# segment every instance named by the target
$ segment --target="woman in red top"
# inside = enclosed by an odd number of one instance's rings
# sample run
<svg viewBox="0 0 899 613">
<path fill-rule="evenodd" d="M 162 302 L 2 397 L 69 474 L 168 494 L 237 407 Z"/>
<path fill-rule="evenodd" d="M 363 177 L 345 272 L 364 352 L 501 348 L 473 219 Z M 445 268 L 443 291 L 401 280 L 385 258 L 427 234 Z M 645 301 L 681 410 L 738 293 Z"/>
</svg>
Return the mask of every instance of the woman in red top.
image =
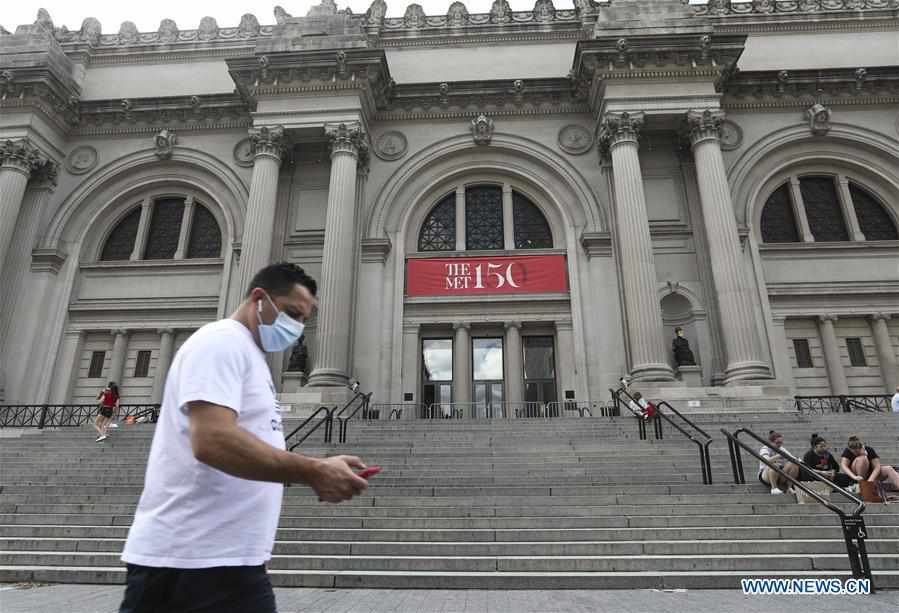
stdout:
<svg viewBox="0 0 899 613">
<path fill-rule="evenodd" d="M 117 385 L 113 382 L 110 382 L 98 395 L 97 399 L 100 403 L 99 413 L 95 421 L 94 426 L 98 433 L 96 442 L 100 442 L 108 438 L 107 430 L 109 425 L 112 420 L 114 410 L 118 410 L 120 397 Z"/>
</svg>

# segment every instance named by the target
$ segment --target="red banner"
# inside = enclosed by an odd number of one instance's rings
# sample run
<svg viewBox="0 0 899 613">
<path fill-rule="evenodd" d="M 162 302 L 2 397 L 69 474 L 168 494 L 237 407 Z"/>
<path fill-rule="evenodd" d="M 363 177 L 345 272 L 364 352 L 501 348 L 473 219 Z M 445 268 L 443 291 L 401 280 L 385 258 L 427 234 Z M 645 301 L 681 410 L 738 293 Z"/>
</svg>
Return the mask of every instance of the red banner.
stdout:
<svg viewBox="0 0 899 613">
<path fill-rule="evenodd" d="M 447 296 L 515 294 L 563 293 L 568 292 L 565 257 L 561 255 L 528 256 L 428 259 L 408 259 L 407 264 L 407 296 Z"/>
</svg>

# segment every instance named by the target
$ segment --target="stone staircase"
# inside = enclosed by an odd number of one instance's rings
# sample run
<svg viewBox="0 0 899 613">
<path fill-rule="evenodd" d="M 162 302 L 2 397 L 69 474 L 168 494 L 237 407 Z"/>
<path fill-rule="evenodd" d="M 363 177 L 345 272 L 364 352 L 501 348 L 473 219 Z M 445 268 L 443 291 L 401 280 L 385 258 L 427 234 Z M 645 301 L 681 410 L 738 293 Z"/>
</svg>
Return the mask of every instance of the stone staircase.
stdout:
<svg viewBox="0 0 899 613">
<path fill-rule="evenodd" d="M 696 447 L 668 427 L 664 441 L 639 441 L 633 417 L 477 422 L 351 422 L 347 446 L 323 445 L 318 432 L 303 446 L 306 454 L 354 453 L 384 469 L 364 496 L 342 505 L 324 505 L 304 486 L 287 487 L 270 573 L 275 586 L 510 589 L 615 588 L 738 588 L 740 577 L 849 577 L 849 564 L 836 515 L 818 505 L 798 506 L 790 496 L 772 496 L 755 479 L 755 460 L 744 455 L 747 485 L 733 485 L 725 440 L 717 429 L 747 426 L 764 436 L 772 427 L 786 435 L 786 446 L 795 453 L 803 452 L 812 431 L 830 437 L 837 456 L 849 432 L 860 432 L 888 463 L 899 464 L 899 419 L 894 415 L 833 415 L 810 417 L 780 414 L 693 416 L 716 439 L 711 448 L 714 485 L 702 486 Z M 122 426 L 104 444 L 95 444 L 88 428 L 24 432 L 17 438 L 2 438 L 0 460 L 0 582 L 123 583 L 124 569 L 119 557 L 141 489 L 153 425 Z M 865 514 L 869 532 L 868 548 L 878 588 L 899 587 L 899 506 L 871 504 Z"/>
</svg>

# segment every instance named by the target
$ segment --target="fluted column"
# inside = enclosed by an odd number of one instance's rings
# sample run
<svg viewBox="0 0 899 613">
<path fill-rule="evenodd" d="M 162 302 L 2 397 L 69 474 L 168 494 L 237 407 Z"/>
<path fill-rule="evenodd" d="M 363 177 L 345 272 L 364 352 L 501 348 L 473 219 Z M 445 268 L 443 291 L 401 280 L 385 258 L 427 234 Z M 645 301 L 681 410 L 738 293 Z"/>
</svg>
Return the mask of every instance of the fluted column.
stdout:
<svg viewBox="0 0 899 613">
<path fill-rule="evenodd" d="M 254 164 L 241 247 L 240 266 L 240 293 L 245 292 L 255 273 L 270 263 L 274 226 L 279 170 L 286 143 L 283 126 L 254 128 L 250 133 L 254 146 Z"/>
<path fill-rule="evenodd" d="M 52 164 L 27 139 L 15 140 L 8 140 L 0 145 L 0 274 L 5 266 L 6 258 L 12 239 L 29 178 L 32 173 Z M 55 166 L 52 170 L 55 176 Z"/>
<path fill-rule="evenodd" d="M 522 322 L 516 321 L 505 322 L 506 368 L 506 399 L 510 404 L 511 409 L 507 413 L 507 417 L 514 417 L 514 412 L 524 400 L 524 373 L 522 339 L 520 330 Z"/>
<path fill-rule="evenodd" d="M 116 329 L 111 331 L 114 338 L 112 353 L 110 359 L 109 375 L 108 380 L 116 383 L 121 386 L 124 373 L 124 369 L 127 356 L 129 331 L 124 329 Z"/>
<path fill-rule="evenodd" d="M 899 382 L 899 370 L 897 366 L 896 353 L 892 343 L 888 327 L 889 314 L 877 313 L 870 317 L 873 334 L 883 380 L 886 391 L 890 394 L 894 393 Z"/>
<path fill-rule="evenodd" d="M 687 123 L 695 161 L 703 217 L 726 354 L 725 384 L 749 379 L 770 378 L 770 368 L 761 358 L 760 343 L 741 261 L 742 251 L 720 144 L 720 127 L 725 115 L 721 110 L 688 111 Z"/>
<path fill-rule="evenodd" d="M 400 376 L 401 382 L 401 398 L 393 400 L 397 402 L 409 402 L 407 394 L 411 394 L 411 399 L 420 407 L 422 400 L 420 396 L 419 376 L 421 371 L 420 360 L 421 351 L 420 332 L 420 326 L 416 323 L 403 323 L 402 330 L 402 371 Z M 403 419 L 416 419 L 419 415 L 418 409 L 411 411 L 404 410 Z"/>
<path fill-rule="evenodd" d="M 170 328 L 165 328 L 158 331 L 160 335 L 160 346 L 152 390 L 151 399 L 152 403 L 157 404 L 162 402 L 166 377 L 172 361 L 174 352 L 174 330 Z"/>
<path fill-rule="evenodd" d="M 618 243 L 624 289 L 624 300 L 627 317 L 627 327 L 632 365 L 630 375 L 635 380 L 674 380 L 673 370 L 663 357 L 665 351 L 661 310 L 656 288 L 656 274 L 638 150 L 638 137 L 643 125 L 643 113 L 607 113 L 602 120 L 600 138 L 601 146 L 610 151 L 613 169 Z"/>
<path fill-rule="evenodd" d="M 78 374 L 86 333 L 80 330 L 73 330 L 66 332 L 59 354 L 59 358 L 57 362 L 56 374 L 53 378 L 49 398 L 49 402 L 53 404 L 65 404 L 70 402 L 72 384 Z"/>
<path fill-rule="evenodd" d="M 826 366 L 832 394 L 836 396 L 848 395 L 849 391 L 844 369 L 840 355 L 839 347 L 833 323 L 838 316 L 829 314 L 818 317 L 818 324 Z"/>
<path fill-rule="evenodd" d="M 465 322 L 454 323 L 453 364 L 453 401 L 459 403 L 470 403 L 472 399 L 472 374 L 470 325 Z"/>
<path fill-rule="evenodd" d="M 342 386 L 347 384 L 351 321 L 353 310 L 352 300 L 354 279 L 354 260 L 346 254 L 353 252 L 356 218 L 355 196 L 358 162 L 367 162 L 367 150 L 363 134 L 359 125 L 340 124 L 327 130 L 331 139 L 331 165 L 319 299 L 320 303 L 319 312 L 320 349 L 318 363 L 309 379 L 309 386 Z"/>
</svg>

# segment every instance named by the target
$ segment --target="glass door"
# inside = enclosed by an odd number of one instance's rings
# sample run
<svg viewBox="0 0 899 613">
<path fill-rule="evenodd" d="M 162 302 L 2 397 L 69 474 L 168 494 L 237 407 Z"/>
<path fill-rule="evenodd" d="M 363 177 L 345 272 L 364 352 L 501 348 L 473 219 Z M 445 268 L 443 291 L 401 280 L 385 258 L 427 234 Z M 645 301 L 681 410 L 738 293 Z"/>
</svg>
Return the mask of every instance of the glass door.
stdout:
<svg viewBox="0 0 899 613">
<path fill-rule="evenodd" d="M 554 338 L 550 336 L 525 336 L 523 340 L 524 352 L 524 365 L 526 413 L 526 417 L 558 417 L 559 415 L 554 365 Z"/>
<path fill-rule="evenodd" d="M 504 397 L 503 338 L 474 338 L 472 343 L 473 382 L 474 402 L 472 409 L 472 417 L 483 418 L 504 417 L 503 403 Z"/>
<path fill-rule="evenodd" d="M 452 401 L 453 353 L 453 339 L 422 339 L 422 362 L 423 368 L 422 379 L 423 385 L 422 394 L 421 417 L 430 419 L 441 418 L 449 418 L 454 416 Z"/>
</svg>

